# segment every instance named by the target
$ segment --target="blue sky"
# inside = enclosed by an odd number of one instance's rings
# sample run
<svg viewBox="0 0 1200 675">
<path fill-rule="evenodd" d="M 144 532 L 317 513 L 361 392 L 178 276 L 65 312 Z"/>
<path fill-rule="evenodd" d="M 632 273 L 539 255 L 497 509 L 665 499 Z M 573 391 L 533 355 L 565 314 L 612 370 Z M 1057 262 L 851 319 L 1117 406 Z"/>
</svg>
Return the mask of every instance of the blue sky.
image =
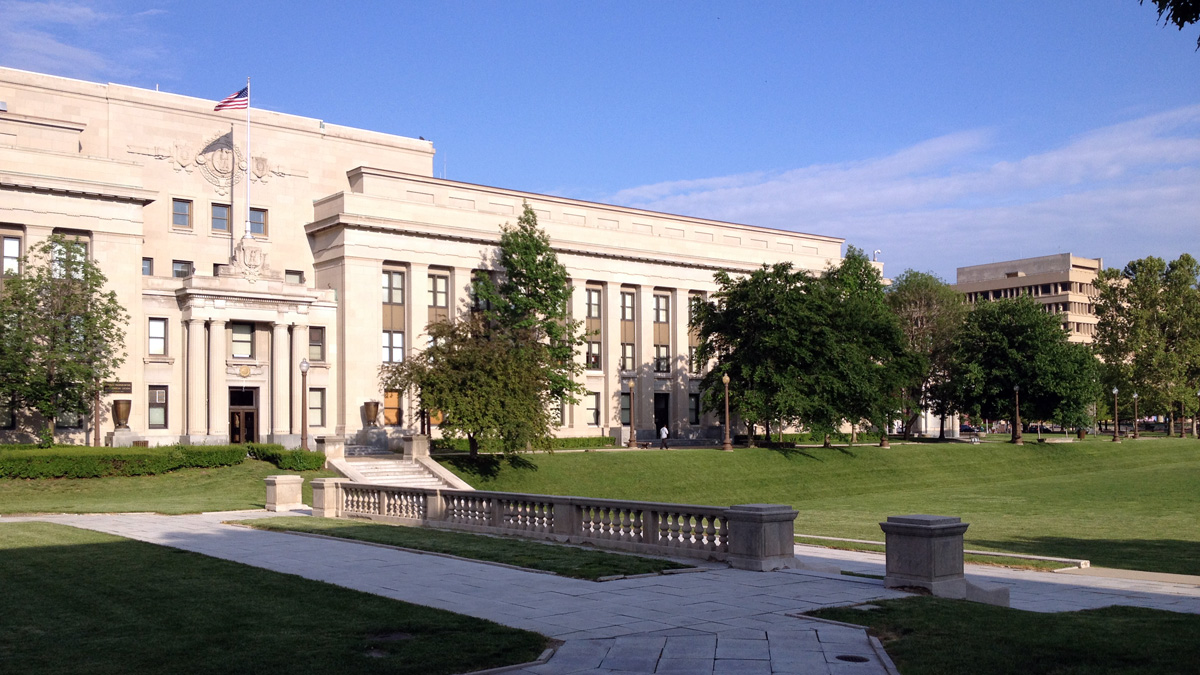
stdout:
<svg viewBox="0 0 1200 675">
<path fill-rule="evenodd" d="M 1120 266 L 1132 258 L 1200 253 L 1200 57 L 1196 25 L 1182 31 L 1156 23 L 1156 11 L 1133 0 L 681 3 L 567 2 L 39 2 L 0 0 L 0 65 L 220 100 L 253 76 L 253 106 L 435 141 L 437 174 L 458 180 L 837 236 L 865 250 L 880 249 L 889 276 L 911 267 L 953 280 L 956 266 L 1069 251 Z"/>
</svg>

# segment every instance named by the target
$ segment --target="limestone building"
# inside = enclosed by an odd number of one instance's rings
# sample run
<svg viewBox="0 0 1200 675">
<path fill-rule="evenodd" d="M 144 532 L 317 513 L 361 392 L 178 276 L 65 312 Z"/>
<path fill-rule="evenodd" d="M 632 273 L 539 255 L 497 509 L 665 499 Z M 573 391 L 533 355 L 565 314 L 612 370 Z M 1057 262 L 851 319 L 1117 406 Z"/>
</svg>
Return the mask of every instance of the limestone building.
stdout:
<svg viewBox="0 0 1200 675">
<path fill-rule="evenodd" d="M 1089 343 L 1093 341 L 1097 320 L 1093 305 L 1099 295 L 1094 282 L 1103 265 L 1102 259 L 1081 258 L 1068 253 L 958 268 L 955 288 L 964 294 L 969 302 L 1017 297 L 1023 295 L 1032 297 L 1043 305 L 1047 311 L 1061 316 L 1071 342 Z"/>
<path fill-rule="evenodd" d="M 153 444 L 270 441 L 298 445 L 302 412 L 307 409 L 309 436 L 353 435 L 371 423 L 397 436 L 417 430 L 418 416 L 410 397 L 378 389 L 379 364 L 410 357 L 425 344 L 424 326 L 467 310 L 472 272 L 487 268 L 503 222 L 513 222 L 528 201 L 573 280 L 573 313 L 593 334 L 583 354 L 585 397 L 562 413 L 562 436 L 620 435 L 628 421 L 628 393 L 634 385 L 638 432 L 649 437 L 655 424 L 665 423 L 682 437 L 715 433 L 716 419 L 699 411 L 699 364 L 689 363 L 688 298 L 713 292 L 716 270 L 745 271 L 782 260 L 815 271 L 840 261 L 842 239 L 694 218 L 434 178 L 432 142 L 327 124 L 320 120 L 251 109 L 252 150 L 246 150 L 246 110 L 213 112 L 215 102 L 112 84 L 99 84 L 0 68 L 0 229 L 6 266 L 56 231 L 83 238 L 131 315 L 126 342 L 128 356 L 103 404 L 102 432 L 113 431 L 109 405 L 116 399 L 132 400 L 129 424 L 136 438 Z M 59 420 L 59 439 L 85 443 L 92 420 Z M 20 440 L 24 411 L 6 411 L 0 440 Z M 381 403 L 375 420 L 365 418 L 371 401 Z M 303 392 L 299 363 L 311 364 Z M 249 165 L 249 204 L 243 170 Z"/>
</svg>

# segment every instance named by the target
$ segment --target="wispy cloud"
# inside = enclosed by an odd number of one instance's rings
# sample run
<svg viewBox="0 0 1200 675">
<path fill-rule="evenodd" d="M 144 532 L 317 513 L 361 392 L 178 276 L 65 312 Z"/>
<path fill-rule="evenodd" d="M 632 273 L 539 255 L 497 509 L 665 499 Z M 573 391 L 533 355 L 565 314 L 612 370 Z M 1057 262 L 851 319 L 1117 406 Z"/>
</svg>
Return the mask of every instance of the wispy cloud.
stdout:
<svg viewBox="0 0 1200 675">
<path fill-rule="evenodd" d="M 0 65 L 85 79 L 134 78 L 146 67 L 160 68 L 166 52 L 156 31 L 150 30 L 147 21 L 165 12 L 157 9 L 128 13 L 106 10 L 102 3 L 62 2 L 42 2 L 27 0 L 0 0 Z"/>
<path fill-rule="evenodd" d="M 886 156 L 845 163 L 814 165 L 776 173 L 762 172 L 649 185 L 623 190 L 609 199 L 632 206 L 845 237 L 851 243 L 867 249 L 882 248 L 890 275 L 909 267 L 932 270 L 952 280 L 956 266 L 1069 251 L 1081 255 L 1106 258 L 1106 264 L 1119 265 L 1132 258 L 1150 255 L 1174 257 L 1186 250 L 1197 254 L 1196 234 L 1200 232 L 1200 104 L 1088 131 L 1053 148 L 1023 157 L 996 159 L 998 140 L 995 130 L 969 131 L 931 139 Z"/>
</svg>

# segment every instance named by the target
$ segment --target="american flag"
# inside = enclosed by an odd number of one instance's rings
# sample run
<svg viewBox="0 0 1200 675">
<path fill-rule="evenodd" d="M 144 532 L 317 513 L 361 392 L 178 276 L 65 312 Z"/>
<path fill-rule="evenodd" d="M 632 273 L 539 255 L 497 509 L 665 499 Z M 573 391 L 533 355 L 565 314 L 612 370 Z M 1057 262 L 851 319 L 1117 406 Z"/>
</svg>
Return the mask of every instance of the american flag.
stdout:
<svg viewBox="0 0 1200 675">
<path fill-rule="evenodd" d="M 244 88 L 220 101 L 215 107 L 214 111 L 234 109 L 247 109 L 249 100 L 248 87 Z"/>
</svg>

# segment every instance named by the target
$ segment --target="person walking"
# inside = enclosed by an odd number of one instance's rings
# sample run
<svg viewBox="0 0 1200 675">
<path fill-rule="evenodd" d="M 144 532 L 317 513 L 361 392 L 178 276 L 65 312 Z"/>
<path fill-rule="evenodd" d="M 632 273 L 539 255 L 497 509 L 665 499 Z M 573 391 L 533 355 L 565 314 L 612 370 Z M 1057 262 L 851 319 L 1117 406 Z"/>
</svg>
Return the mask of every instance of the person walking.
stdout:
<svg viewBox="0 0 1200 675">
<path fill-rule="evenodd" d="M 667 440 L 669 435 L 669 432 L 666 424 L 663 424 L 659 430 L 660 442 L 660 449 L 669 449 Z"/>
</svg>

